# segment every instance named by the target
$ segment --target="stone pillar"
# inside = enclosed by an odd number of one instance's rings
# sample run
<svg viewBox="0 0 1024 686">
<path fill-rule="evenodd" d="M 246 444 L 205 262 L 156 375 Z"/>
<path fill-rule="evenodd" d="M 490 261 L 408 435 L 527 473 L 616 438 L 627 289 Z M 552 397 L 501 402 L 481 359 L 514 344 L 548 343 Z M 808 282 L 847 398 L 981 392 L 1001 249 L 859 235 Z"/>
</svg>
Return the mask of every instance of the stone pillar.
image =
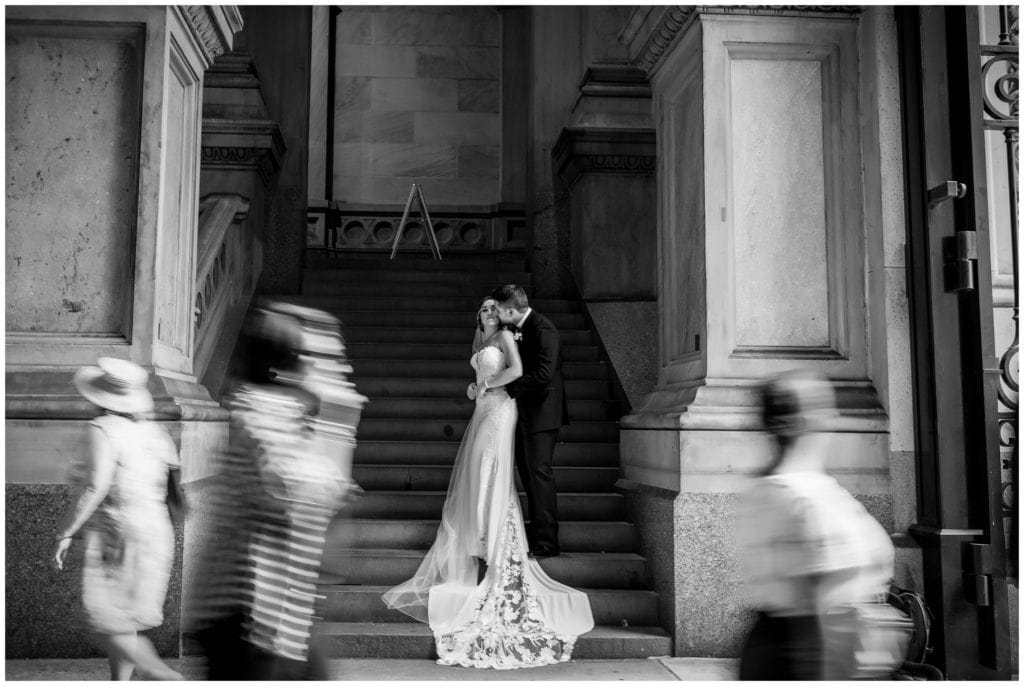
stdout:
<svg viewBox="0 0 1024 686">
<path fill-rule="evenodd" d="M 280 128 L 269 112 L 247 44 L 246 31 L 237 33 L 232 51 L 219 56 L 206 74 L 204 87 L 201 180 L 200 193 L 205 202 L 233 194 L 253 209 L 232 231 L 239 234 L 231 243 L 238 256 L 234 287 L 236 291 L 229 301 L 230 310 L 219 334 L 205 337 L 199 361 L 207 366 L 197 370 L 213 397 L 220 398 L 238 330 L 262 269 L 266 226 L 265 208 L 268 194 L 272 192 L 286 150 Z"/>
<path fill-rule="evenodd" d="M 58 578 L 46 569 L 56 523 L 67 505 L 67 464 L 81 448 L 92 409 L 76 394 L 70 379 L 76 368 L 106 355 L 130 359 L 150 369 L 157 419 L 165 422 L 180 447 L 185 471 L 203 456 L 209 433 L 218 431 L 225 416 L 193 376 L 193 315 L 198 208 L 200 131 L 203 71 L 229 46 L 242 21 L 235 7 L 121 6 L 117 7 L 25 6 L 7 10 L 8 185 L 6 211 L 7 238 L 6 451 L 8 546 L 19 553 L 7 561 L 7 657 L 83 657 L 98 654 L 85 632 L 80 609 L 78 556 Z M 179 566 L 168 599 L 165 624 L 153 636 L 163 654 L 177 654 L 180 581 Z"/>
<path fill-rule="evenodd" d="M 532 6 L 530 10 L 530 95 L 528 112 L 527 187 L 526 207 L 527 221 L 527 257 L 534 275 L 534 290 L 537 297 L 567 297 L 573 294 L 570 258 L 570 199 L 567 190 L 553 171 L 552 151 L 566 122 L 577 94 L 579 80 L 584 72 L 579 46 L 581 31 L 580 8 L 568 6 Z"/>
<path fill-rule="evenodd" d="M 282 157 L 276 180 L 267 193 L 263 266 L 258 287 L 259 293 L 278 294 L 300 293 L 305 250 L 309 168 L 307 160 L 310 92 L 310 53 L 312 6 L 286 6 L 254 5 L 243 8 L 246 43 L 259 77 L 261 91 L 272 120 L 278 124 L 286 152 Z"/>
<path fill-rule="evenodd" d="M 622 466 L 646 546 L 672 558 L 654 565 L 657 589 L 663 592 L 663 618 L 672 617 L 676 655 L 735 656 L 747 628 L 732 541 L 735 497 L 767 457 L 767 438 L 759 426 L 755 388 L 763 376 L 796 366 L 818 369 L 836 381 L 840 411 L 831 428 L 835 435 L 828 468 L 891 531 L 892 521 L 887 416 L 875 391 L 868 350 L 864 210 L 860 118 L 858 14 L 841 10 L 816 12 L 797 9 L 653 7 L 636 9 L 624 32 L 633 64 L 645 69 L 653 85 L 658 161 L 659 376 L 657 386 L 621 424 Z"/>
<path fill-rule="evenodd" d="M 586 70 L 571 116 L 570 125 L 564 129 L 552 153 L 557 173 L 571 194 L 571 272 L 630 402 L 637 404 L 654 386 L 657 375 L 657 308 L 655 136 L 651 115 L 651 88 L 641 69 L 619 64 L 595 64 Z"/>
</svg>

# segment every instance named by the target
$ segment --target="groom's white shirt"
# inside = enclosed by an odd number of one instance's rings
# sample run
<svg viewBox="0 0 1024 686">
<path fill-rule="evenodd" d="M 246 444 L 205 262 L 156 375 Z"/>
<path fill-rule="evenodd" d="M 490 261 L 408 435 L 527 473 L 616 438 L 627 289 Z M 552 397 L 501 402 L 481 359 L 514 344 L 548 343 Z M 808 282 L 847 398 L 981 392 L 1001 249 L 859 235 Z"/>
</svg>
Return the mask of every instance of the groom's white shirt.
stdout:
<svg viewBox="0 0 1024 686">
<path fill-rule="evenodd" d="M 532 308 L 528 307 L 523 317 L 517 325 L 516 325 L 518 329 L 522 329 L 523 325 L 528 317 L 532 312 Z"/>
</svg>

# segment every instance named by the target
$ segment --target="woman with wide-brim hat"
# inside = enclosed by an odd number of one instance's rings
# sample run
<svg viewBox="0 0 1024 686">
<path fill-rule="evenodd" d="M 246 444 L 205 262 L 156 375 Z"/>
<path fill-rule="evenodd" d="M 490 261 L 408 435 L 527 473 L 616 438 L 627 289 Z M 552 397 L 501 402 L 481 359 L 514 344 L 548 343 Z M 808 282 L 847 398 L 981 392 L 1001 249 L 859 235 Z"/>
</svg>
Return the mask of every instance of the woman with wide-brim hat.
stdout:
<svg viewBox="0 0 1024 686">
<path fill-rule="evenodd" d="M 130 361 L 114 358 L 101 358 L 96 365 L 80 369 L 72 381 L 81 395 L 105 411 L 90 423 L 88 449 L 73 470 L 72 482 L 79 492 L 58 528 L 52 564 L 60 572 L 73 540 L 80 532 L 85 543 L 82 599 L 89 628 L 97 634 L 109 658 L 112 680 L 129 680 L 136 669 L 143 679 L 181 680 L 182 676 L 161 661 L 150 641 L 137 633 L 160 625 L 174 554 L 174 532 L 166 502 L 168 472 L 179 468 L 177 449 L 165 430 L 149 418 L 154 400 L 147 389 L 148 371 Z"/>
</svg>

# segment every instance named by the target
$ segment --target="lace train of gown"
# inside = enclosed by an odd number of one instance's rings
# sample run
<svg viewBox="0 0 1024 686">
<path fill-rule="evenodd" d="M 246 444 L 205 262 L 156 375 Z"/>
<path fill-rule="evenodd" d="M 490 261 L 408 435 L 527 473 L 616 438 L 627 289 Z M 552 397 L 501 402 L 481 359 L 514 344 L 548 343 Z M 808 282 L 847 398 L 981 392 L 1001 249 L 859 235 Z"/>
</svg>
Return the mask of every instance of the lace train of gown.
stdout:
<svg viewBox="0 0 1024 686">
<path fill-rule="evenodd" d="M 550 579 L 536 560 L 529 559 L 523 520 L 513 478 L 513 442 L 517 414 L 516 403 L 502 389 L 496 389 L 479 398 L 455 460 L 436 540 L 413 577 L 383 594 L 385 604 L 429 624 L 435 639 L 440 664 L 482 668 L 511 669 L 552 664 L 570 659 L 576 638 L 594 627 L 587 594 Z M 480 381 L 505 367 L 504 355 L 497 347 L 484 347 L 470 359 Z M 487 560 L 486 578 L 477 584 L 477 556 Z"/>
</svg>

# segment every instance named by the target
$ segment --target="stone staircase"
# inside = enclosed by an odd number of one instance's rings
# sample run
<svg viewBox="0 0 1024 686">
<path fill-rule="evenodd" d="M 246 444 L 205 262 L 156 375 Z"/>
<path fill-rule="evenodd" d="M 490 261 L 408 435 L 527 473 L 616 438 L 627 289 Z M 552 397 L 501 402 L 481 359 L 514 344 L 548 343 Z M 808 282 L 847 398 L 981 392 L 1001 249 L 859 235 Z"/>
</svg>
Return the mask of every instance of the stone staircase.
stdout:
<svg viewBox="0 0 1024 686">
<path fill-rule="evenodd" d="M 435 535 L 454 457 L 474 406 L 464 393 L 473 373 L 468 363 L 476 309 L 483 296 L 502 283 L 521 283 L 530 294 L 531 278 L 519 253 L 493 253 L 485 255 L 452 255 L 439 262 L 422 255 L 401 255 L 394 262 L 383 256 L 353 255 L 304 272 L 303 295 L 283 299 L 329 311 L 340 318 L 358 391 L 369 398 L 359 426 L 353 473 L 365 493 L 346 518 L 333 527 L 325 561 L 322 614 L 325 645 L 331 657 L 436 658 L 430 628 L 382 605 L 381 593 L 412 575 Z M 574 658 L 634 658 L 671 655 L 671 637 L 659 626 L 657 594 L 647 588 L 645 559 L 639 556 L 635 527 L 625 519 L 624 498 L 613 489 L 619 473 L 617 420 L 622 411 L 612 398 L 608 370 L 577 301 L 540 299 L 530 302 L 560 329 L 571 424 L 561 430 L 555 456 L 562 556 L 541 561 L 551 577 L 588 592 L 597 627 L 579 639 Z"/>
</svg>

